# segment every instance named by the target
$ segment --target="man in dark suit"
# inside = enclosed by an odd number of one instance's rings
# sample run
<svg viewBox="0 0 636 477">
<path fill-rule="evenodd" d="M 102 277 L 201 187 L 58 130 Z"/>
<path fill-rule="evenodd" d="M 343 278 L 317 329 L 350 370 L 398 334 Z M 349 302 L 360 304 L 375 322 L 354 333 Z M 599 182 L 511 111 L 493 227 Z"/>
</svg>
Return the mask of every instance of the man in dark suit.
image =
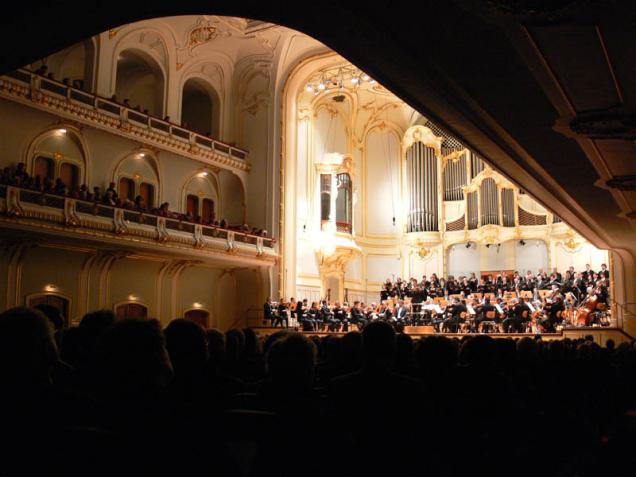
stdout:
<svg viewBox="0 0 636 477">
<path fill-rule="evenodd" d="M 456 332 L 458 329 L 459 325 L 466 315 L 467 313 L 467 308 L 464 302 L 463 302 L 458 299 L 454 299 L 453 304 L 450 311 L 450 316 L 444 320 L 443 329 L 448 332 L 449 330 Z M 448 309 L 447 312 L 448 315 Z"/>
<path fill-rule="evenodd" d="M 484 299 L 484 304 L 480 308 L 478 315 L 476 319 L 477 323 L 477 328 L 479 331 L 482 327 L 482 323 L 486 321 L 492 321 L 497 323 L 497 310 L 495 306 L 491 304 L 490 299 L 488 297 Z M 489 312 L 495 312 L 495 318 L 489 318 L 488 315 Z"/>
<path fill-rule="evenodd" d="M 347 333 L 348 329 L 348 322 L 346 310 L 345 308 L 341 306 L 340 302 L 336 301 L 334 306 L 332 310 L 333 316 L 333 325 L 334 331 L 338 331 L 342 325 L 342 331 Z"/>
<path fill-rule="evenodd" d="M 270 326 L 273 325 L 273 318 L 274 320 L 272 304 L 270 297 L 269 299 L 268 297 L 263 307 L 264 314 L 264 318 L 265 322 L 269 322 Z"/>
<path fill-rule="evenodd" d="M 367 323 L 365 316 L 361 308 L 361 305 L 359 301 L 354 301 L 353 306 L 350 312 L 350 322 L 356 325 L 361 331 Z"/>
</svg>

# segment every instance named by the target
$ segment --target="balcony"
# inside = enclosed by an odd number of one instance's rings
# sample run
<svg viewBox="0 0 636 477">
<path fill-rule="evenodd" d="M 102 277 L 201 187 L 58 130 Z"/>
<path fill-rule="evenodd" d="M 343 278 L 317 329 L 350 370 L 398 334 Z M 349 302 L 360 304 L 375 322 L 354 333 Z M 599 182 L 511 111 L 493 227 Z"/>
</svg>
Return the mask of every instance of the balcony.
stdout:
<svg viewBox="0 0 636 477">
<path fill-rule="evenodd" d="M 24 69 L 20 69 L 0 77 L 0 96 L 8 98 L 77 121 L 102 129 L 182 155 L 198 160 L 206 164 L 248 172 L 251 167 L 247 160 L 248 152 L 215 139 L 205 136 L 99 96 L 41 76 Z"/>
<path fill-rule="evenodd" d="M 274 248 L 275 239 L 224 228 L 204 225 L 122 208 L 117 208 L 97 203 L 12 186 L 0 185 L 0 222 L 2 227 L 33 230 L 45 233 L 58 233 L 83 240 L 91 238 L 97 241 L 116 242 L 130 246 L 145 245 L 159 250 L 176 249 L 203 258 L 207 256 L 218 256 L 220 252 L 240 259 L 271 265 L 276 262 L 278 256 Z"/>
</svg>

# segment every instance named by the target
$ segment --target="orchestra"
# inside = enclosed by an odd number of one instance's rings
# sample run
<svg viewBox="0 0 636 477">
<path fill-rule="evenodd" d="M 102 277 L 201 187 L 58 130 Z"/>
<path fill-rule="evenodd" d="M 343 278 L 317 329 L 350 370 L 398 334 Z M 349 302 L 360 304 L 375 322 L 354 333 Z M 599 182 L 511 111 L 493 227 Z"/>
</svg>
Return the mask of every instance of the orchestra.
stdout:
<svg viewBox="0 0 636 477">
<path fill-rule="evenodd" d="M 423 276 L 421 280 L 411 277 L 408 281 L 398 277 L 393 280 L 389 279 L 382 285 L 379 302 L 367 305 L 360 301 L 346 302 L 322 300 L 309 303 L 307 299 L 300 300 L 280 298 L 278 302 L 267 301 L 264 305 L 264 319 L 273 326 L 290 327 L 290 322 L 295 323 L 304 331 L 327 332 L 348 332 L 351 324 L 360 331 L 368 323 L 377 320 L 388 321 L 399 331 L 403 331 L 405 326 L 432 326 L 436 332 L 448 332 L 553 333 L 565 327 L 609 325 L 609 272 L 605 263 L 597 274 L 587 264 L 584 272 L 575 272 L 572 266 L 563 275 L 555 269 L 549 274 L 541 269 L 535 274 L 528 270 L 523 276 L 517 272 L 478 277 L 473 272 L 469 276 L 453 277 Z"/>
</svg>

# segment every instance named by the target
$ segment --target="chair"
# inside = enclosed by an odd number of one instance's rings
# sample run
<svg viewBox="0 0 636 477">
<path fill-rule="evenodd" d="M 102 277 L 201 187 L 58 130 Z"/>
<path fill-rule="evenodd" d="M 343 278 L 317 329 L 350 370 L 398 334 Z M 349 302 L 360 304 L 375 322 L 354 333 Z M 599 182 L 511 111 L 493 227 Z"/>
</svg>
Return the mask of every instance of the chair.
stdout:
<svg viewBox="0 0 636 477">
<path fill-rule="evenodd" d="M 492 310 L 487 312 L 486 311 L 485 317 L 486 319 L 480 323 L 480 328 L 479 332 L 484 332 L 484 328 L 486 328 L 489 332 L 491 327 L 497 326 L 496 325 L 494 321 L 496 317 L 496 311 Z"/>
</svg>

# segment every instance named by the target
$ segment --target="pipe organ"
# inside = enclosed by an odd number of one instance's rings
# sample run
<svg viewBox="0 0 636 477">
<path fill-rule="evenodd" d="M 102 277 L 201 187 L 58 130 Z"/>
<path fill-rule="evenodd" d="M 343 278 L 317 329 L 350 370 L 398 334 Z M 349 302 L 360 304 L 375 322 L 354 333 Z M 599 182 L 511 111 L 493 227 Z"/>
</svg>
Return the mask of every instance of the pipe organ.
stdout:
<svg viewBox="0 0 636 477">
<path fill-rule="evenodd" d="M 418 141 L 414 143 L 407 149 L 406 158 L 407 193 L 408 199 L 407 232 L 430 232 L 439 230 L 438 220 L 439 216 L 438 179 L 438 159 L 434 149 Z"/>
<path fill-rule="evenodd" d="M 480 202 L 480 226 L 489 225 L 499 225 L 499 205 L 497 184 L 494 179 L 488 178 L 483 180 L 480 186 L 479 198 Z"/>
<path fill-rule="evenodd" d="M 447 161 L 444 170 L 444 201 L 455 201 L 464 199 L 463 188 L 467 184 L 466 155 L 464 154 L 457 160 L 451 160 Z"/>
<path fill-rule="evenodd" d="M 509 188 L 501 188 L 502 213 L 502 217 L 503 221 L 502 225 L 505 227 L 514 227 L 516 222 L 515 217 L 514 190 Z"/>
<path fill-rule="evenodd" d="M 467 226 L 469 230 L 473 230 L 479 228 L 479 212 L 477 191 L 467 193 Z"/>
<path fill-rule="evenodd" d="M 470 151 L 471 173 L 471 180 L 473 179 L 480 173 L 485 169 L 485 165 L 483 161 L 474 153 Z"/>
</svg>

